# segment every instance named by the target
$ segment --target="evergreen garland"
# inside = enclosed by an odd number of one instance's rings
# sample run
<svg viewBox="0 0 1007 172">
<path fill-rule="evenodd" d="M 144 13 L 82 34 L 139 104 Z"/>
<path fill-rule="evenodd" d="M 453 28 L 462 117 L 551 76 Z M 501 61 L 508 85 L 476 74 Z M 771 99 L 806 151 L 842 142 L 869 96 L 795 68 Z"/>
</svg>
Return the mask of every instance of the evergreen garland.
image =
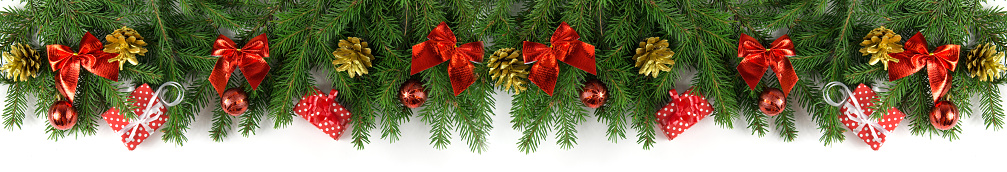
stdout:
<svg viewBox="0 0 1007 172">
<path fill-rule="evenodd" d="M 495 87 L 485 64 L 475 64 L 476 82 L 458 96 L 453 94 L 445 63 L 409 76 L 411 46 L 427 40 L 426 35 L 441 22 L 447 22 L 460 42 L 485 41 L 485 58 L 500 48 L 521 48 L 523 41 L 546 43 L 559 23 L 566 22 L 581 36 L 580 40 L 596 46 L 597 76 L 562 63 L 555 93 L 551 97 L 532 83 L 524 93 L 512 95 L 511 128 L 523 132 L 516 145 L 521 152 L 531 153 L 551 137 L 564 150 L 577 145 L 577 127 L 588 120 L 591 112 L 607 127 L 607 139 L 615 143 L 633 133 L 644 149 L 652 148 L 658 140 L 654 113 L 669 101 L 667 90 L 685 87 L 674 83 L 682 78 L 709 100 L 715 110 L 710 119 L 723 128 L 745 127 L 760 138 L 774 131 L 786 142 L 798 138 L 794 107 L 805 109 L 823 134 L 819 140 L 827 145 L 845 141 L 846 127 L 839 121 L 840 110 L 823 102 L 822 84 L 833 81 L 881 87 L 877 109 L 895 107 L 907 113 L 911 134 L 957 139 L 961 129 L 939 130 L 930 125 L 927 114 L 933 106 L 924 72 L 889 82 L 883 65 L 868 65 L 869 58 L 858 53 L 863 35 L 883 25 L 906 38 L 919 30 L 931 45 L 962 44 L 963 54 L 978 44 L 990 43 L 1007 48 L 1007 13 L 1001 8 L 983 8 L 980 0 L 909 1 L 887 0 L 761 0 L 757 1 L 701 0 L 413 0 L 239 0 L 157 1 L 135 0 L 25 0 L 22 8 L 5 8 L 0 14 L 0 44 L 4 52 L 17 43 L 31 44 L 36 50 L 53 43 L 75 47 L 86 31 L 100 37 L 126 25 L 145 36 L 148 51 L 138 65 L 124 65 L 119 83 L 83 71 L 80 76 L 78 99 L 74 105 L 81 116 L 76 126 L 66 131 L 47 127 L 48 139 L 57 140 L 70 136 L 86 136 L 96 134 L 101 113 L 112 107 L 122 109 L 126 118 L 137 119 L 126 103 L 129 93 L 120 91 L 145 83 L 156 85 L 174 80 L 186 85 L 184 103 L 168 108 L 169 119 L 161 129 L 163 141 L 183 146 L 190 124 L 211 122 L 210 137 L 219 142 L 235 131 L 248 138 L 270 121 L 274 129 L 286 127 L 298 118 L 292 110 L 297 100 L 315 87 L 330 87 L 340 91 L 339 101 L 353 113 L 350 140 L 358 150 L 371 142 L 372 130 L 378 128 L 381 138 L 395 143 L 402 136 L 401 125 L 416 119 L 430 126 L 430 145 L 444 150 L 456 134 L 474 153 L 488 151 L 487 137 L 492 129 Z M 208 77 L 218 57 L 209 56 L 214 39 L 221 33 L 241 44 L 256 35 L 267 34 L 273 52 L 267 60 L 272 69 L 259 88 L 249 92 L 250 110 L 235 118 L 223 112 Z M 756 89 L 748 89 L 735 68 L 742 59 L 736 56 L 739 35 L 748 34 L 767 43 L 780 34 L 789 34 L 795 43 L 797 56 L 790 58 L 800 78 L 783 113 L 773 117 L 758 112 L 758 90 L 779 86 L 775 75 L 767 73 Z M 43 62 L 37 76 L 24 83 L 2 77 L 1 83 L 9 86 L 2 114 L 4 129 L 19 129 L 30 112 L 42 120 L 51 104 L 60 99 L 49 63 Z M 979 112 L 987 129 L 1001 130 L 1004 126 L 1004 115 L 999 88 L 1006 80 L 981 81 L 968 75 L 964 60 L 959 62 L 948 97 L 966 117 Z M 351 78 L 346 72 L 337 72 L 330 62 L 339 40 L 357 36 L 369 43 L 375 57 L 370 74 Z M 633 54 L 640 41 L 651 36 L 668 40 L 676 62 L 672 71 L 650 77 L 637 74 Z M 399 102 L 399 87 L 409 79 L 422 80 L 430 98 L 422 108 L 409 109 Z M 578 99 L 584 82 L 596 79 L 607 85 L 609 101 L 594 111 L 584 108 Z M 243 77 L 231 77 L 227 88 L 251 88 Z M 197 114 L 211 106 L 212 121 L 195 121 Z M 313 76 L 311 71 L 321 71 L 325 76 Z M 34 112 L 26 111 L 34 99 Z M 332 85 L 317 85 L 322 81 L 331 81 Z M 978 102 L 968 101 L 978 95 Z"/>
</svg>

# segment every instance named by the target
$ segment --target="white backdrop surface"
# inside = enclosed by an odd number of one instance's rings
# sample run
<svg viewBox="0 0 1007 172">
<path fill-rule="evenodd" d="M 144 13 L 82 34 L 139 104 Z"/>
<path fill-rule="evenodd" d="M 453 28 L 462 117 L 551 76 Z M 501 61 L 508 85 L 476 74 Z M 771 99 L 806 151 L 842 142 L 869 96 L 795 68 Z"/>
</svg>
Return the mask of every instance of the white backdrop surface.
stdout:
<svg viewBox="0 0 1007 172">
<path fill-rule="evenodd" d="M 59 171 L 71 169 L 123 171 L 130 170 L 172 171 L 185 170 L 207 171 L 211 170 L 292 171 L 310 170 L 327 171 L 357 170 L 402 171 L 625 171 L 631 170 L 704 171 L 842 171 L 854 170 L 871 171 L 900 171 L 914 169 L 928 171 L 967 170 L 1004 171 L 1007 151 L 1007 131 L 986 130 L 978 113 L 960 121 L 963 131 L 959 140 L 951 141 L 942 138 L 910 135 L 907 122 L 902 122 L 879 151 L 873 151 L 850 132 L 846 133 L 847 141 L 826 146 L 818 140 L 821 135 L 811 117 L 800 109 L 796 116 L 799 136 L 795 142 L 784 142 L 773 130 L 764 137 L 753 136 L 743 120 L 736 120 L 734 129 L 723 128 L 715 124 L 713 120 L 703 120 L 673 141 L 668 141 L 662 135 L 652 150 L 644 150 L 636 143 L 635 130 L 629 130 L 627 138 L 615 143 L 607 141 L 605 125 L 592 116 L 578 128 L 578 145 L 569 150 L 560 149 L 551 133 L 534 154 L 521 153 L 515 146 L 522 132 L 511 129 L 509 110 L 511 106 L 509 94 L 495 94 L 497 102 L 488 152 L 478 154 L 470 152 L 466 144 L 455 137 L 446 150 L 435 150 L 429 143 L 429 127 L 414 117 L 411 121 L 402 125 L 403 135 L 399 141 L 392 143 L 380 138 L 380 132 L 375 130 L 365 150 L 356 150 L 349 141 L 335 141 L 299 117 L 288 128 L 274 129 L 270 120 L 265 120 L 255 136 L 243 137 L 235 130 L 222 142 L 213 142 L 207 134 L 211 125 L 211 113 L 205 112 L 198 115 L 187 134 L 189 141 L 182 146 L 162 142 L 158 131 L 134 151 L 128 151 L 103 120 L 96 135 L 83 137 L 69 137 L 56 141 L 48 140 L 45 131 L 47 120 L 28 115 L 21 130 L 0 130 L 0 171 Z M 16 1 L 0 0 L 0 6 L 19 6 Z M 987 6 L 1007 6 L 1006 2 L 993 2 Z M 7 86 L 0 86 L 0 93 L 6 93 Z M 320 83 L 321 88 L 329 83 Z"/>
</svg>

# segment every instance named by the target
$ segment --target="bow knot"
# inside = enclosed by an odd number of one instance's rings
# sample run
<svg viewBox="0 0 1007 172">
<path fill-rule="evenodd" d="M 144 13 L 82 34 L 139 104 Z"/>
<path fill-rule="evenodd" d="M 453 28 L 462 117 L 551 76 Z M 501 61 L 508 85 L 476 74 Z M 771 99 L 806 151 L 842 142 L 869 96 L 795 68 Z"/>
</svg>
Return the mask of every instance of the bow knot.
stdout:
<svg viewBox="0 0 1007 172">
<path fill-rule="evenodd" d="M 529 75 L 529 80 L 538 86 L 549 95 L 553 95 L 554 90 L 559 74 L 559 64 L 555 61 L 561 61 L 596 76 L 595 47 L 579 40 L 580 36 L 566 23 L 562 22 L 550 39 L 550 47 L 540 43 L 523 41 L 523 59 L 525 63 L 534 63 L 531 67 Z"/>
<path fill-rule="evenodd" d="M 788 95 L 791 90 L 799 79 L 788 57 L 796 55 L 793 44 L 788 35 L 784 35 L 773 42 L 769 48 L 763 47 L 759 41 L 754 38 L 744 34 L 741 34 L 738 51 L 738 57 L 744 57 L 737 68 L 740 74 L 750 88 L 754 89 L 767 69 L 772 69 L 775 73 L 782 87 L 783 95 Z"/>
<path fill-rule="evenodd" d="M 223 93 L 226 88 L 227 82 L 231 75 L 235 69 L 240 69 L 254 91 L 268 73 L 270 67 L 264 58 L 269 57 L 269 51 L 268 42 L 266 34 L 262 34 L 251 39 L 244 47 L 238 48 L 236 44 L 229 38 L 223 35 L 219 35 L 213 46 L 212 55 L 219 57 L 209 78 L 211 83 L 217 91 L 219 95 Z"/>
<path fill-rule="evenodd" d="M 703 101 L 701 96 L 693 96 L 692 89 L 687 90 L 686 92 L 681 95 L 679 95 L 675 89 L 669 90 L 669 95 L 671 95 L 672 103 L 676 104 L 674 112 L 679 112 L 672 114 L 674 119 L 678 119 L 690 124 L 695 123 L 699 121 L 699 116 L 692 114 L 700 114 L 700 112 L 695 108 L 693 103 Z"/>
<path fill-rule="evenodd" d="M 917 32 L 914 36 L 909 39 L 905 44 L 905 51 L 898 53 L 889 53 L 889 55 L 899 60 L 891 65 L 889 69 L 889 80 L 892 81 L 908 76 L 921 70 L 926 66 L 931 92 L 932 98 L 935 102 L 948 91 L 952 80 L 952 76 L 949 71 L 955 71 L 959 56 L 960 46 L 951 44 L 938 47 L 935 52 L 929 52 L 927 42 L 921 33 Z"/>
<path fill-rule="evenodd" d="M 448 75 L 453 89 L 454 95 L 458 95 L 468 88 L 475 80 L 474 70 L 475 66 L 471 62 L 481 62 L 483 55 L 483 47 L 482 42 L 474 42 L 463 44 L 457 47 L 457 39 L 446 23 L 442 22 L 427 35 L 428 40 L 413 46 L 412 52 L 411 69 L 411 76 L 442 63 L 449 61 L 448 68 Z"/>
<path fill-rule="evenodd" d="M 109 53 L 102 51 L 103 47 L 102 43 L 95 37 L 87 31 L 80 41 L 80 48 L 78 52 L 73 52 L 68 46 L 55 44 L 51 45 L 47 45 L 47 53 L 49 62 L 52 70 L 58 72 L 55 76 L 56 85 L 58 92 L 67 97 L 72 103 L 75 97 L 79 77 L 81 67 L 94 74 L 117 82 L 119 69 L 117 63 L 109 62 L 109 59 L 116 57 L 118 53 Z"/>
</svg>

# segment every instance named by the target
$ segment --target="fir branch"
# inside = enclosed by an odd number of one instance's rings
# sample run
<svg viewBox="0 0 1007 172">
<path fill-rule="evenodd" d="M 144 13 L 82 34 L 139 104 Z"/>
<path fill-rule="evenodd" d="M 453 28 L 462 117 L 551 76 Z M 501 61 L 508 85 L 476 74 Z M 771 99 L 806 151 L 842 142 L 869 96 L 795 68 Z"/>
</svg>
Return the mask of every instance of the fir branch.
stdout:
<svg viewBox="0 0 1007 172">
<path fill-rule="evenodd" d="M 223 110 L 218 107 L 213 112 L 212 126 L 209 132 L 211 139 L 216 142 L 222 142 L 227 136 L 231 127 L 233 120 L 231 116 L 223 112 Z"/>
<path fill-rule="evenodd" d="M 21 129 L 25 115 L 24 109 L 27 109 L 27 102 L 28 92 L 27 83 L 16 83 L 9 85 L 5 101 L 5 105 L 3 112 L 3 122 L 4 128 L 9 130 L 13 130 L 15 126 L 19 129 Z"/>
<path fill-rule="evenodd" d="M 454 107 L 459 103 L 454 95 L 448 75 L 447 70 L 447 63 L 443 63 L 419 73 L 425 80 L 424 84 L 428 92 L 428 99 L 427 104 L 420 112 L 419 116 L 424 123 L 430 125 L 430 144 L 439 149 L 445 149 L 450 144 L 451 136 L 450 132 L 454 126 L 452 122 L 452 115 L 456 113 Z"/>
<path fill-rule="evenodd" d="M 979 104 L 986 129 L 990 129 L 997 130 L 1003 129 L 1004 121 L 1005 117 L 1003 107 L 1000 106 L 1002 101 L 1001 98 L 998 85 L 990 83 L 985 83 L 981 85 L 980 90 L 984 90 L 980 94 L 980 102 Z"/>
<path fill-rule="evenodd" d="M 551 100 L 554 110 L 552 110 L 555 114 L 555 123 L 554 127 L 556 131 L 557 144 L 563 149 L 570 149 L 577 144 L 576 127 L 586 120 L 587 114 L 579 100 L 580 91 L 583 86 L 582 82 L 585 80 L 585 72 L 561 62 L 561 67 L 555 90 Z"/>
<path fill-rule="evenodd" d="M 780 136 L 784 139 L 785 142 L 792 142 L 796 139 L 797 135 L 796 125 L 794 122 L 794 112 L 790 106 L 786 106 L 788 107 L 781 113 L 774 117 L 774 124 L 779 132 Z"/>
</svg>

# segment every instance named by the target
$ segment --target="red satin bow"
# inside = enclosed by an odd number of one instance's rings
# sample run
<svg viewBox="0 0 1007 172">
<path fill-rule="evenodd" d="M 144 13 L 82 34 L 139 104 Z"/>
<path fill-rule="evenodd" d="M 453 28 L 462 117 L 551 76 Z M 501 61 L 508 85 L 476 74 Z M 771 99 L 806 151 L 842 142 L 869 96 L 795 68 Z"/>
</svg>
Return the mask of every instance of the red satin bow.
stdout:
<svg viewBox="0 0 1007 172">
<path fill-rule="evenodd" d="M 220 57 L 217 61 L 208 79 L 220 95 L 226 88 L 228 80 L 236 67 L 240 69 L 254 91 L 267 74 L 270 68 L 268 64 L 263 58 L 269 57 L 269 52 L 268 41 L 265 33 L 253 38 L 243 47 L 239 49 L 235 43 L 229 38 L 223 35 L 219 35 L 213 45 L 212 56 L 216 56 Z"/>
<path fill-rule="evenodd" d="M 553 95 L 560 69 L 557 60 L 561 61 L 592 74 L 596 76 L 595 55 L 595 46 L 577 40 L 581 37 L 566 23 L 562 22 L 550 39 L 551 47 L 540 43 L 523 41 L 523 59 L 525 63 L 535 62 L 530 69 L 530 73 L 529 80 L 538 86 L 549 95 Z"/>
<path fill-rule="evenodd" d="M 116 57 L 118 53 L 107 53 L 102 51 L 103 47 L 102 43 L 95 37 L 88 32 L 81 38 L 79 51 L 75 54 L 68 46 L 60 45 L 47 45 L 47 49 L 48 59 L 52 70 L 59 72 L 55 76 L 56 86 L 58 91 L 72 102 L 75 97 L 81 67 L 97 75 L 117 82 L 119 69 L 117 63 L 109 62 L 109 59 Z"/>
<path fill-rule="evenodd" d="M 314 123 L 318 123 L 323 121 L 336 120 L 339 116 L 334 112 L 332 107 L 336 102 L 336 98 L 338 94 L 338 90 L 332 89 L 328 95 L 325 94 L 316 88 L 315 89 L 316 94 L 313 97 L 313 103 L 308 103 L 310 111 L 314 114 L 318 114 L 317 116 L 308 120 Z"/>
<path fill-rule="evenodd" d="M 457 41 L 455 36 L 446 23 L 442 22 L 434 29 L 429 33 L 427 41 L 414 45 L 412 49 L 411 71 L 411 75 L 416 74 L 446 61 L 450 61 L 448 65 L 448 75 L 455 95 L 457 96 L 471 85 L 475 81 L 474 70 L 474 65 L 469 61 L 476 62 L 481 62 L 483 57 L 483 46 L 481 41 L 468 43 L 461 45 L 460 47 L 456 46 Z"/>
<path fill-rule="evenodd" d="M 689 124 L 694 124 L 700 120 L 699 116 L 691 115 L 689 114 L 701 114 L 694 103 L 702 102 L 706 102 L 705 97 L 695 95 L 692 93 L 692 89 L 687 90 L 686 92 L 681 95 L 680 96 L 674 88 L 668 92 L 671 97 L 671 103 L 676 104 L 674 112 L 679 112 L 677 113 L 673 113 L 672 119 L 677 119 L 685 122 Z"/>
<path fill-rule="evenodd" d="M 786 97 L 799 79 L 788 57 L 796 55 L 793 43 L 788 35 L 784 35 L 777 39 L 772 43 L 770 48 L 764 48 L 758 40 L 745 34 L 741 34 L 738 51 L 738 57 L 744 58 L 740 63 L 737 69 L 742 77 L 750 87 L 750 89 L 754 89 L 767 69 L 771 68 L 775 73 L 781 85 Z"/>
<path fill-rule="evenodd" d="M 889 80 L 892 81 L 908 76 L 920 70 L 925 66 L 927 67 L 927 72 L 933 100 L 936 101 L 949 90 L 949 86 L 953 78 L 948 71 L 954 71 L 959 58 L 960 46 L 951 44 L 938 47 L 933 53 L 929 53 L 927 48 L 928 46 L 926 41 L 922 34 L 918 32 L 905 43 L 905 51 L 898 53 L 889 53 L 889 55 L 897 59 L 898 62 L 891 63 L 889 70 Z"/>
</svg>

